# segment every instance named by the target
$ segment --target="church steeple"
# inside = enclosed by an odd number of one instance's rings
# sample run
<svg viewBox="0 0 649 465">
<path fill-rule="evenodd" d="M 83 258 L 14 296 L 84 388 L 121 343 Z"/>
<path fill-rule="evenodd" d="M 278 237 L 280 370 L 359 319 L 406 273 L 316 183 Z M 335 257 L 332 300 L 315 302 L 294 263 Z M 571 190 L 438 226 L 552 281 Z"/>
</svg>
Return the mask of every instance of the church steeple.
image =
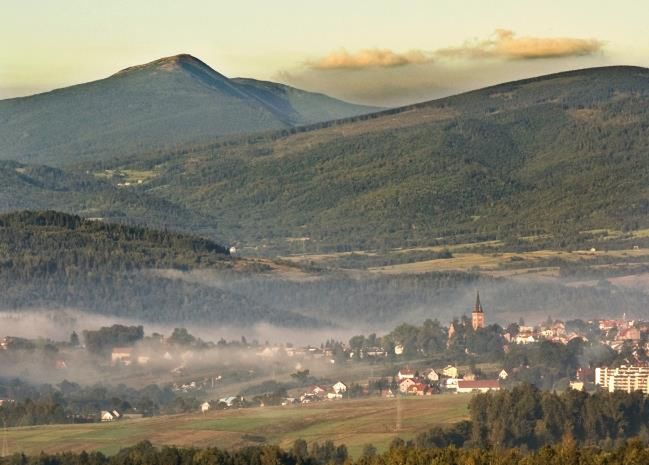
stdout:
<svg viewBox="0 0 649 465">
<path fill-rule="evenodd" d="M 476 291 L 476 301 L 473 313 L 484 313 L 483 310 L 480 300 L 479 291 Z"/>
<path fill-rule="evenodd" d="M 474 308 L 472 312 L 472 327 L 474 331 L 485 327 L 485 317 L 483 309 L 480 300 L 479 291 L 476 291 L 476 302 Z"/>
</svg>

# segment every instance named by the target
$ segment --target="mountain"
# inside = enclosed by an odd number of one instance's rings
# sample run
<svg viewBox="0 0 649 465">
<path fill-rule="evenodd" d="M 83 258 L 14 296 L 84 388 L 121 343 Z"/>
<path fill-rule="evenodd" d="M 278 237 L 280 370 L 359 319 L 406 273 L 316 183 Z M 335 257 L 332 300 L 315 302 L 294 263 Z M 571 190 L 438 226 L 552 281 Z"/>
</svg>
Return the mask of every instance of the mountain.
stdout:
<svg viewBox="0 0 649 465">
<path fill-rule="evenodd" d="M 647 188 L 649 167 L 649 69 L 633 67 L 609 67 L 574 71 L 514 82 L 430 102 L 338 122 L 260 136 L 237 143 L 218 143 L 185 152 L 182 156 L 138 158 L 130 162 L 142 169 L 153 166 L 160 171 L 140 189 L 191 210 L 219 218 L 223 236 L 253 245 L 272 243 L 278 249 L 302 251 L 303 242 L 289 239 L 309 237 L 305 245 L 317 250 L 332 250 L 408 246 L 492 238 L 513 240 L 521 236 L 552 235 L 563 248 L 582 231 L 597 229 L 636 229 L 649 227 L 649 198 Z"/>
<path fill-rule="evenodd" d="M 303 91 L 279 84 L 247 79 L 229 79 L 190 55 L 178 55 L 125 69 L 105 79 L 32 96 L 0 101 L 0 159 L 61 166 L 85 160 L 99 160 L 152 149 L 168 150 L 188 144 L 196 144 L 220 136 L 286 128 L 373 112 L 376 108 L 354 105 L 322 95 Z"/>
<path fill-rule="evenodd" d="M 84 164 L 83 171 L 59 170 L 72 180 L 90 178 L 123 194 L 123 221 L 157 224 L 179 212 L 186 216 L 176 222 L 181 229 L 254 248 L 262 253 L 344 250 L 428 245 L 498 239 L 529 248 L 529 237 L 543 238 L 547 247 L 573 248 L 592 231 L 649 229 L 649 159 L 649 69 L 634 67 L 606 67 L 579 70 L 508 83 L 443 99 L 338 121 L 198 143 L 188 143 L 174 148 L 124 154 L 124 158 Z M 88 205 L 96 205 L 98 196 L 73 185 L 67 195 L 78 199 L 65 210 L 83 212 Z M 14 188 L 0 187 L 5 211 L 25 200 Z M 261 94 L 274 94 L 276 87 L 254 81 L 239 81 L 237 85 L 254 89 Z M 122 176 L 105 176 L 106 170 L 142 180 L 125 187 Z M 33 208 L 48 200 L 46 190 L 38 189 L 40 197 L 27 207 Z M 149 210 L 131 208 L 136 199 L 151 206 Z M 51 199 L 64 197 L 54 191 Z M 140 68 L 124 74 L 144 72 Z M 37 169 L 26 165 L 19 169 Z"/>
<path fill-rule="evenodd" d="M 0 249 L 2 253 L 0 264 L 0 310 L 20 311 L 67 308 L 91 313 L 148 322 L 175 323 L 211 323 L 242 327 L 260 323 L 288 326 L 319 325 L 318 320 L 252 300 L 244 295 L 213 285 L 217 278 L 241 279 L 271 270 L 270 264 L 230 257 L 226 248 L 206 239 L 164 231 L 85 220 L 77 216 L 51 211 L 28 211 L 0 215 Z M 183 279 L 183 273 L 192 271 L 206 274 L 212 278 L 209 284 Z"/>
</svg>

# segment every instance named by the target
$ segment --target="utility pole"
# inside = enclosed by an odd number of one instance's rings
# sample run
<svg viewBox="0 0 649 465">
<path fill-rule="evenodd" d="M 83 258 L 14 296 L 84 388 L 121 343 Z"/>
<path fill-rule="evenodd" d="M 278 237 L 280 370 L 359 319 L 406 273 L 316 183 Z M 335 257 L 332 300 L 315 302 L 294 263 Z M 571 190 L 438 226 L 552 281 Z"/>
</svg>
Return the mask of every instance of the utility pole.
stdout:
<svg viewBox="0 0 649 465">
<path fill-rule="evenodd" d="M 396 402 L 396 420 L 395 431 L 397 432 L 401 431 L 402 427 L 402 412 L 401 397 L 400 393 L 397 393 Z"/>
<path fill-rule="evenodd" d="M 3 440 L 2 449 L 0 457 L 7 457 L 9 454 L 7 436 L 7 430 L 6 421 L 4 417 L 2 418 L 3 428 Z"/>
</svg>

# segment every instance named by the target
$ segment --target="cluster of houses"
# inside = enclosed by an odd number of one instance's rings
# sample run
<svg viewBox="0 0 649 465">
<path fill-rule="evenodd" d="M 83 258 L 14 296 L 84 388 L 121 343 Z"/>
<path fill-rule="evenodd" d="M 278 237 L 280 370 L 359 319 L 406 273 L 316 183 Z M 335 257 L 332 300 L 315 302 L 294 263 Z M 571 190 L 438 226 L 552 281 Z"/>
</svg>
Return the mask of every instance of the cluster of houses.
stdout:
<svg viewBox="0 0 649 465">
<path fill-rule="evenodd" d="M 324 386 L 314 385 L 309 387 L 299 398 L 299 402 L 303 404 L 324 400 L 338 400 L 343 398 L 347 392 L 348 388 L 346 384 L 341 381 L 339 381 L 331 386 Z M 287 404 L 298 400 L 289 398 L 284 401 Z"/>
<path fill-rule="evenodd" d="M 486 392 L 491 391 L 500 390 L 500 381 L 506 379 L 508 375 L 504 369 L 499 373 L 499 379 L 485 379 L 477 380 L 474 374 L 469 373 L 461 376 L 458 370 L 455 366 L 449 365 L 439 373 L 433 369 L 426 370 L 421 374 L 413 369 L 407 368 L 401 369 L 397 374 L 397 380 L 399 393 L 403 395 L 413 395 L 420 396 L 429 395 L 444 390 L 448 392 L 463 393 Z"/>
</svg>

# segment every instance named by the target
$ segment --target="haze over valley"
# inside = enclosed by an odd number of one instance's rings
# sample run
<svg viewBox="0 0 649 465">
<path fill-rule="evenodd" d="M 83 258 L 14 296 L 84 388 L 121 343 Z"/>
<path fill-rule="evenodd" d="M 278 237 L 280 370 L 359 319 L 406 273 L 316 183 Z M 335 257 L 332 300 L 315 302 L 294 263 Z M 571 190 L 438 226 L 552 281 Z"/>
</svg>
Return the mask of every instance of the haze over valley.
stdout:
<svg viewBox="0 0 649 465">
<path fill-rule="evenodd" d="M 510 0 L 495 5 L 467 0 L 447 4 L 426 1 L 309 4 L 289 1 L 222 4 L 198 0 L 176 3 L 91 2 L 4 4 L 0 59 L 0 465 L 390 465 L 434 463 L 441 465 L 631 464 L 649 463 L 649 50 L 645 44 L 647 6 L 624 0 L 613 6 L 597 2 L 551 0 L 535 7 Z"/>
</svg>

